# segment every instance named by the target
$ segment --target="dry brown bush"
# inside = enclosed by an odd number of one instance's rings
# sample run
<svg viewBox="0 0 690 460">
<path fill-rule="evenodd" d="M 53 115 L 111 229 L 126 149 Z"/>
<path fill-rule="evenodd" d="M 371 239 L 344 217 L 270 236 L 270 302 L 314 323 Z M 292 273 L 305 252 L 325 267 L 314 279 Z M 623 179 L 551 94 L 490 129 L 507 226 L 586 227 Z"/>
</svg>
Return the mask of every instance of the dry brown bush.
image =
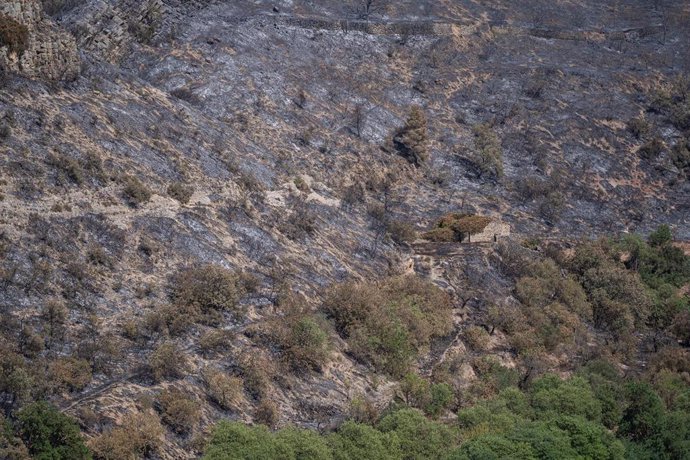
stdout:
<svg viewBox="0 0 690 460">
<path fill-rule="evenodd" d="M 158 450 L 163 445 L 165 432 L 157 415 L 148 412 L 127 415 L 120 426 L 108 430 L 92 440 L 90 446 L 97 460 L 134 460 L 145 457 Z"/>
<path fill-rule="evenodd" d="M 173 429 L 176 433 L 187 433 L 193 430 L 194 426 L 199 422 L 201 416 L 199 403 L 193 397 L 178 389 L 172 388 L 164 390 L 159 396 L 158 400 L 161 410 L 162 420 Z"/>
</svg>

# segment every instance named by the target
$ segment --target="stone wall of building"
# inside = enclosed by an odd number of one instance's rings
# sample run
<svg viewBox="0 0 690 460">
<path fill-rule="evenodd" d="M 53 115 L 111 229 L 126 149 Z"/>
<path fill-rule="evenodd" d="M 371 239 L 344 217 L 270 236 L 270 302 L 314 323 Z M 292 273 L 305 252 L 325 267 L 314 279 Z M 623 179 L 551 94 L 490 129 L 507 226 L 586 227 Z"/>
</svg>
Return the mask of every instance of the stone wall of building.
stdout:
<svg viewBox="0 0 690 460">
<path fill-rule="evenodd" d="M 494 220 L 486 226 L 482 233 L 471 235 L 470 239 L 465 241 L 468 242 L 477 243 L 494 242 L 507 237 L 510 236 L 510 226 L 503 222 Z"/>
</svg>

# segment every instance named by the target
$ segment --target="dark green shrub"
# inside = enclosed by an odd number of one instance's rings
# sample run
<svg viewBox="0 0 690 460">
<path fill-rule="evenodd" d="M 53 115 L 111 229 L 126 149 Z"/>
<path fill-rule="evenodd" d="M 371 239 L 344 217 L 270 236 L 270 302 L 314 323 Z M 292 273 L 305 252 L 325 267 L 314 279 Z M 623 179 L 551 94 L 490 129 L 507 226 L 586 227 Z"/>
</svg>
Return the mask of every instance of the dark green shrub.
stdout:
<svg viewBox="0 0 690 460">
<path fill-rule="evenodd" d="M 674 166 L 678 168 L 686 177 L 690 177 L 690 141 L 686 140 L 680 140 L 671 150 L 670 155 L 670 159 Z"/>
<path fill-rule="evenodd" d="M 413 241 L 416 237 L 416 232 L 413 226 L 405 222 L 393 220 L 386 223 L 386 231 L 390 236 L 393 241 L 397 244 L 401 244 Z"/>
<path fill-rule="evenodd" d="M 22 441 L 22 440 L 16 437 L 8 421 L 0 414 L 0 458 L 11 460 L 30 460 L 31 458 L 28 450 Z"/>
<path fill-rule="evenodd" d="M 33 458 L 49 460 L 84 460 L 91 459 L 91 455 L 82 438 L 77 423 L 69 417 L 61 413 L 53 406 L 45 402 L 37 402 L 24 407 L 17 415 L 17 430 Z"/>
<path fill-rule="evenodd" d="M 503 152 L 500 139 L 489 124 L 481 124 L 473 127 L 474 137 L 474 154 L 471 160 L 477 170 L 477 174 L 480 178 L 486 176 L 496 178 L 502 177 L 504 172 L 503 163 Z"/>
</svg>

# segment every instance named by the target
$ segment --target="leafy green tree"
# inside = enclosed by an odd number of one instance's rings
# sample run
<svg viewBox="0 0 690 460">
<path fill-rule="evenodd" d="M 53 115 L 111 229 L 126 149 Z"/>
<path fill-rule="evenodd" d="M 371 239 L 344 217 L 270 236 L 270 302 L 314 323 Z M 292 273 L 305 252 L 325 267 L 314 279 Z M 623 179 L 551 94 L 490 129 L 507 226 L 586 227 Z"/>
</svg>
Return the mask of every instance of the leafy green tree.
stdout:
<svg viewBox="0 0 690 460">
<path fill-rule="evenodd" d="M 29 452 L 23 442 L 14 435 L 12 428 L 0 413 L 0 458 L 10 460 L 30 460 Z"/>
<path fill-rule="evenodd" d="M 515 442 L 500 435 L 489 434 L 473 438 L 463 444 L 448 455 L 447 460 L 500 460 L 504 459 L 525 460 L 532 460 L 536 458 L 536 455 L 529 443 L 521 442 Z"/>
<path fill-rule="evenodd" d="M 629 404 L 623 413 L 619 428 L 619 433 L 635 442 L 650 442 L 655 443 L 662 432 L 664 427 L 664 409 L 662 401 L 649 384 L 641 382 L 630 382 L 626 388 L 626 398 Z"/>
<path fill-rule="evenodd" d="M 357 459 L 380 460 L 397 460 L 402 458 L 402 453 L 399 440 L 396 433 L 382 433 L 370 426 L 349 421 L 347 421 L 339 428 L 337 432 L 329 436 L 327 440 L 333 452 L 333 458 L 336 460 L 353 460 Z"/>
<path fill-rule="evenodd" d="M 581 417 L 562 416 L 555 419 L 554 424 L 560 429 L 568 433 L 571 445 L 577 452 L 579 456 L 590 459 L 613 460 L 624 459 L 625 448 L 622 442 L 618 440 L 604 427 L 600 424 L 588 421 Z"/>
<path fill-rule="evenodd" d="M 578 458 L 578 451 L 572 446 L 568 433 L 562 430 L 552 423 L 540 421 L 517 426 L 514 431 L 507 434 L 506 437 L 514 443 L 529 444 L 535 453 L 535 458 L 559 460 L 566 458 Z"/>
<path fill-rule="evenodd" d="M 249 426 L 236 422 L 222 421 L 216 426 L 203 459 L 208 460 L 256 460 L 295 459 L 294 453 L 288 444 L 282 439 L 278 439 L 264 426 Z"/>
<path fill-rule="evenodd" d="M 58 411 L 54 406 L 42 401 L 28 405 L 17 413 L 17 428 L 19 435 L 27 446 L 32 457 L 37 460 L 82 460 L 91 459 L 91 454 L 82 439 L 78 425 L 74 420 Z"/>
<path fill-rule="evenodd" d="M 427 119 L 423 109 L 419 106 L 413 106 L 410 111 L 405 125 L 394 138 L 395 145 L 402 155 L 409 161 L 418 167 L 428 160 L 429 155 L 427 150 L 428 138 Z"/>
<path fill-rule="evenodd" d="M 384 433 L 394 433 L 399 440 L 402 451 L 402 458 L 406 460 L 422 460 L 442 457 L 454 444 L 455 435 L 448 427 L 443 424 L 429 420 L 420 411 L 413 409 L 401 409 L 383 418 L 376 427 Z"/>
<path fill-rule="evenodd" d="M 601 405 L 594 395 L 589 384 L 584 378 L 576 377 L 564 381 L 555 375 L 547 375 L 535 381 L 530 389 L 532 406 L 537 412 L 538 416 L 552 414 L 581 416 L 589 420 L 596 421 L 601 421 Z"/>
<path fill-rule="evenodd" d="M 657 228 L 654 232 L 650 234 L 648 240 L 649 244 L 653 247 L 657 247 L 665 245 L 672 241 L 672 233 L 668 225 L 663 224 Z"/>
<path fill-rule="evenodd" d="M 664 430 L 663 440 L 664 450 L 667 454 L 669 458 L 678 459 L 685 459 L 690 458 L 690 411 L 686 410 L 677 410 L 667 414 Z"/>
<path fill-rule="evenodd" d="M 290 427 L 277 432 L 276 437 L 277 441 L 285 444 L 293 454 L 296 460 L 331 460 L 333 457 L 331 450 L 324 437 L 319 435 L 316 431 L 304 430 Z"/>
</svg>

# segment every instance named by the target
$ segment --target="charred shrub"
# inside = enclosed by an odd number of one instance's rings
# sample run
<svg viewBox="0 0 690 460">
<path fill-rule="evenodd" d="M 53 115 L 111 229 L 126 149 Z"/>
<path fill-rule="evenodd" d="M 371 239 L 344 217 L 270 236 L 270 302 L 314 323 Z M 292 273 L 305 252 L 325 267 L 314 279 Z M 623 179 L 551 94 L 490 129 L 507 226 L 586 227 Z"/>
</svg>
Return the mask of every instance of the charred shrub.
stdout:
<svg viewBox="0 0 690 460">
<path fill-rule="evenodd" d="M 187 204 L 191 198 L 194 192 L 194 188 L 190 186 L 186 186 L 184 183 L 177 182 L 170 185 L 167 190 L 168 195 L 182 204 Z"/>
<path fill-rule="evenodd" d="M 0 13 L 0 47 L 8 47 L 10 52 L 20 54 L 24 52 L 27 48 L 29 39 L 29 33 L 27 27 L 10 17 Z"/>
<path fill-rule="evenodd" d="M 651 129 L 648 122 L 642 117 L 634 118 L 628 121 L 627 126 L 628 131 L 635 137 L 639 139 L 643 138 L 648 135 Z"/>
<path fill-rule="evenodd" d="M 663 141 L 657 137 L 642 145 L 639 150 L 639 155 L 643 158 L 647 160 L 653 160 L 659 157 L 663 149 L 664 145 Z"/>
<path fill-rule="evenodd" d="M 128 176 L 124 181 L 125 186 L 122 193 L 130 206 L 137 206 L 149 201 L 152 195 L 151 190 L 144 184 L 136 178 L 132 176 Z"/>
</svg>

